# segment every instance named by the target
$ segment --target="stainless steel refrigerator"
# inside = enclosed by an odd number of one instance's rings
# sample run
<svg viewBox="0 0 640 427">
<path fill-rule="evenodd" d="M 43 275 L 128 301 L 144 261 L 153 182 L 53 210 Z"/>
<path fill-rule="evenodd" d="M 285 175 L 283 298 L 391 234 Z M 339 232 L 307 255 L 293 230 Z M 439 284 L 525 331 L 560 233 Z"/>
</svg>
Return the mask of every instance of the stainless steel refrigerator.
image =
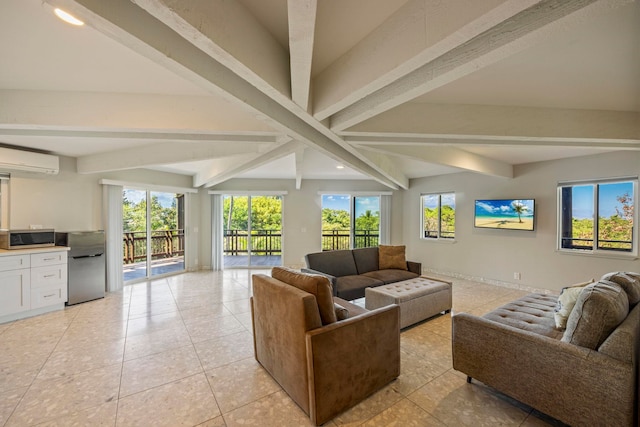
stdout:
<svg viewBox="0 0 640 427">
<path fill-rule="evenodd" d="M 67 306 L 104 297 L 106 280 L 105 271 L 105 236 L 103 230 L 97 231 L 56 232 L 56 244 L 60 246 L 66 246 L 70 248 L 68 255 L 68 297 Z"/>
</svg>

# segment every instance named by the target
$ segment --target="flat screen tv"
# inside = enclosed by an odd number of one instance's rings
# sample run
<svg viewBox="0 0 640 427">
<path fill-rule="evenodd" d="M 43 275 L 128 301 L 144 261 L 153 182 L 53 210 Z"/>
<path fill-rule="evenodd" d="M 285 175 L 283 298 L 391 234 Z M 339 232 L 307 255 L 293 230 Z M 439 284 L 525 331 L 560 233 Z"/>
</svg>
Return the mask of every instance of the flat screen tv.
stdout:
<svg viewBox="0 0 640 427">
<path fill-rule="evenodd" d="M 534 231 L 535 207 L 534 199 L 493 199 L 491 200 L 475 200 L 474 227 L 481 228 Z"/>
</svg>

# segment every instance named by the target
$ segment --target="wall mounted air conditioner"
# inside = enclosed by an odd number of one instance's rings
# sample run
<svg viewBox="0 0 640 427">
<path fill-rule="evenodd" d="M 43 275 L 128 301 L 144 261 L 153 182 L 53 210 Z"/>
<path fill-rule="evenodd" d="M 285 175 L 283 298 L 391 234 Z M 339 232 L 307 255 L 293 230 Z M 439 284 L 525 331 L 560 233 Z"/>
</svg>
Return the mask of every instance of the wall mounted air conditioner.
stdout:
<svg viewBox="0 0 640 427">
<path fill-rule="evenodd" d="M 49 174 L 58 174 L 59 170 L 59 157 L 54 155 L 31 152 L 0 147 L 0 171 L 20 171 Z"/>
</svg>

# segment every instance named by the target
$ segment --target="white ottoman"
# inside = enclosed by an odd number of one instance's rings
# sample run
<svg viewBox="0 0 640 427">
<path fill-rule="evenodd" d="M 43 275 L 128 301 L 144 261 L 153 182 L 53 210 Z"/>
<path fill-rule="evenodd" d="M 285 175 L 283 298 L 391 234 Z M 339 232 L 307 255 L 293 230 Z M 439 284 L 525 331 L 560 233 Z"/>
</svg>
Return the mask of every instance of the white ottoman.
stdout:
<svg viewBox="0 0 640 427">
<path fill-rule="evenodd" d="M 450 312 L 452 305 L 452 291 L 451 282 L 421 276 L 416 278 L 371 288 L 365 288 L 365 307 L 370 310 L 396 303 L 400 306 L 400 327 L 404 328 L 442 312 Z"/>
</svg>

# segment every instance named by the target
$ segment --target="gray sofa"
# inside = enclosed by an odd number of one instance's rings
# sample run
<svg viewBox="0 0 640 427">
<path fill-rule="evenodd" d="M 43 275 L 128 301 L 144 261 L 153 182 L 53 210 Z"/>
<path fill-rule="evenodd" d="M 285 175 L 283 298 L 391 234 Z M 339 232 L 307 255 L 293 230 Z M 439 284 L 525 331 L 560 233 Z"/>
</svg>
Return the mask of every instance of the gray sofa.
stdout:
<svg viewBox="0 0 640 427">
<path fill-rule="evenodd" d="M 406 261 L 406 270 L 400 269 L 379 269 L 379 251 L 377 247 L 348 250 L 341 250 L 321 252 L 306 254 L 305 259 L 307 268 L 302 268 L 303 272 L 323 275 L 329 278 L 333 286 L 333 295 L 346 300 L 352 300 L 364 297 L 366 288 L 380 286 L 386 284 L 419 277 L 421 273 L 421 263 Z"/>
<path fill-rule="evenodd" d="M 453 368 L 467 374 L 469 383 L 474 378 L 536 409 L 572 426 L 626 426 L 637 425 L 638 389 L 638 361 L 640 341 L 640 276 L 636 273 L 610 273 L 597 282 L 591 283 L 580 290 L 574 307 L 569 314 L 565 330 L 558 330 L 553 315 L 559 297 L 541 294 L 531 294 L 499 308 L 481 317 L 461 312 L 452 317 Z"/>
</svg>

